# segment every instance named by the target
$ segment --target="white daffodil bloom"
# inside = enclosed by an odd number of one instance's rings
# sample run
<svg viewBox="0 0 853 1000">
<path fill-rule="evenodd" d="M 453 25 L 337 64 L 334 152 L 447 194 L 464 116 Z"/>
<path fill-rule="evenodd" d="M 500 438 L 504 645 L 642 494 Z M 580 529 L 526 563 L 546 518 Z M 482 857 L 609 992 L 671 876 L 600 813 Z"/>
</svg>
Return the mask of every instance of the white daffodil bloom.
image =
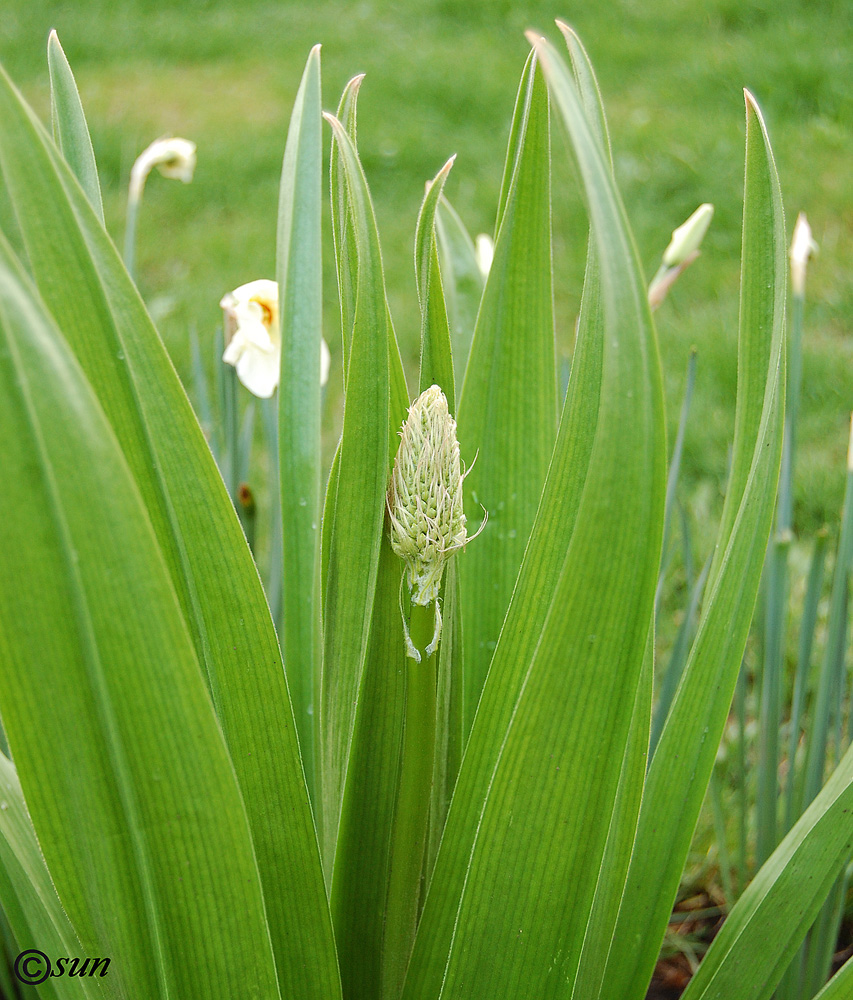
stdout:
<svg viewBox="0 0 853 1000">
<path fill-rule="evenodd" d="M 818 246 L 813 239 L 811 230 L 805 214 L 800 212 L 796 220 L 790 252 L 791 272 L 792 287 L 795 295 L 800 297 L 804 296 L 807 264 L 810 256 L 818 250 Z"/>
<path fill-rule="evenodd" d="M 279 381 L 281 358 L 281 339 L 279 321 L 279 298 L 277 281 L 259 279 L 240 286 L 223 297 L 219 305 L 223 308 L 226 347 L 223 356 L 223 361 L 235 367 L 240 381 L 251 392 L 262 399 L 271 397 Z M 321 341 L 320 385 L 325 385 L 329 376 L 330 356 L 325 339 Z"/>
<path fill-rule="evenodd" d="M 475 259 L 478 267 L 483 277 L 487 277 L 491 268 L 494 256 L 494 243 L 490 236 L 484 233 L 482 233 L 476 236 L 475 245 Z"/>
<path fill-rule="evenodd" d="M 196 144 L 189 140 L 177 137 L 158 139 L 146 148 L 136 160 L 131 171 L 130 192 L 131 199 L 138 200 L 150 171 L 156 167 L 164 177 L 181 180 L 185 184 L 192 181 L 196 163 Z"/>
</svg>

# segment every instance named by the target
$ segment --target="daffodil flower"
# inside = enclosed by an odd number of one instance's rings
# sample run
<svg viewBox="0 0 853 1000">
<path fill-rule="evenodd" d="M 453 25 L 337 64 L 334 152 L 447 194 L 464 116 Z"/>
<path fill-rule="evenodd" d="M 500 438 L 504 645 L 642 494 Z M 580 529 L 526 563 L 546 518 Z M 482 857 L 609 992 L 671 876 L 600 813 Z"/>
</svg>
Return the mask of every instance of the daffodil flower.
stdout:
<svg viewBox="0 0 853 1000">
<path fill-rule="evenodd" d="M 192 181 L 196 164 L 196 144 L 189 140 L 177 137 L 158 139 L 147 147 L 136 160 L 131 171 L 130 198 L 138 200 L 141 195 L 145 182 L 152 169 L 157 168 L 165 178 L 180 180 L 186 184 Z"/>
<path fill-rule="evenodd" d="M 220 305 L 223 309 L 226 347 L 223 356 L 223 361 L 235 367 L 241 383 L 255 395 L 261 398 L 270 398 L 279 382 L 281 358 L 281 339 L 279 321 L 279 299 L 277 282 L 266 279 L 259 279 L 240 286 L 222 298 Z M 327 343 L 321 339 L 320 384 L 325 385 L 328 379 L 330 358 Z"/>
<path fill-rule="evenodd" d="M 129 187 L 125 237 L 125 264 L 129 273 L 134 276 L 137 219 L 143 191 L 148 175 L 155 167 L 167 178 L 180 180 L 186 184 L 192 181 L 196 163 L 196 144 L 189 140 L 177 137 L 158 139 L 147 147 L 139 156 L 132 167 Z"/>
</svg>

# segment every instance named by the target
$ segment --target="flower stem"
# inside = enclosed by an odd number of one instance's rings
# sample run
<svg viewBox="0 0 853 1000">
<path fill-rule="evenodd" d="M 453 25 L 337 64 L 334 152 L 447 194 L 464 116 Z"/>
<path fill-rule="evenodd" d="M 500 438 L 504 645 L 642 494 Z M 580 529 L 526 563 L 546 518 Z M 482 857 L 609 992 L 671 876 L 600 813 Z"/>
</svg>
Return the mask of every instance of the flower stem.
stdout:
<svg viewBox="0 0 853 1000">
<path fill-rule="evenodd" d="M 436 653 L 427 657 L 426 650 L 434 636 L 434 605 L 425 607 L 413 604 L 411 608 L 410 639 L 421 655 L 420 663 L 407 657 L 406 707 L 401 750 L 398 790 L 391 839 L 390 866 L 385 925 L 384 957 L 381 1000 L 396 1000 L 401 993 L 417 927 L 427 838 L 435 749 L 436 691 Z"/>
<path fill-rule="evenodd" d="M 139 207 L 141 199 L 141 191 L 137 195 L 132 188 L 128 198 L 126 217 L 126 223 L 124 249 L 124 261 L 127 271 L 135 282 L 135 256 L 137 223 Z"/>
</svg>

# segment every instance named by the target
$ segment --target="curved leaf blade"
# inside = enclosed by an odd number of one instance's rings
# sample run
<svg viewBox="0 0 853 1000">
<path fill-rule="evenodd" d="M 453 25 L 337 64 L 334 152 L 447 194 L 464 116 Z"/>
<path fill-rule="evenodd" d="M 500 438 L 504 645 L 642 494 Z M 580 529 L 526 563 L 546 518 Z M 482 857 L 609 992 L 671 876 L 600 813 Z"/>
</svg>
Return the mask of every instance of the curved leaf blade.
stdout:
<svg viewBox="0 0 853 1000">
<path fill-rule="evenodd" d="M 766 1000 L 771 997 L 853 849 L 853 753 L 850 749 L 819 795 L 757 874 L 728 916 L 684 994 L 684 1000 Z"/>
<path fill-rule="evenodd" d="M 756 598 L 771 523 L 781 457 L 784 399 L 785 232 L 778 179 L 764 123 L 752 96 L 747 94 L 747 140 L 740 323 L 738 404 L 733 465 L 716 554 L 705 592 L 708 596 L 694 644 L 649 768 L 634 853 L 601 995 L 641 998 L 650 978 L 667 923 L 731 701 Z"/>
<path fill-rule="evenodd" d="M 480 538 L 459 557 L 460 594 L 466 621 L 463 637 L 465 670 L 463 704 L 466 733 L 470 728 L 488 668 L 499 635 L 536 512 L 556 435 L 557 397 L 552 284 L 549 102 L 544 80 L 531 55 L 522 75 L 510 141 L 507 170 L 510 177 L 496 242 L 494 259 L 486 282 L 459 403 L 458 432 L 461 453 L 467 462 L 477 457 L 465 482 L 465 504 L 470 516 L 483 505 L 489 518 Z"/>
<path fill-rule="evenodd" d="M 280 388 L 278 394 L 278 435 L 283 554 L 281 643 L 308 787 L 313 788 L 314 739 L 313 710 L 315 680 L 321 673 L 322 643 L 320 532 L 322 486 L 321 481 L 321 409 L 322 275 L 321 230 L 322 208 L 322 126 L 320 50 L 318 45 L 311 51 L 294 105 L 282 167 L 278 229 L 278 276 L 282 343 Z"/>
<path fill-rule="evenodd" d="M 300 760 L 280 651 L 261 582 L 225 487 L 185 393 L 148 314 L 117 253 L 72 174 L 5 74 L 0 73 L 0 163 L 15 209 L 37 285 L 98 398 L 137 484 L 166 563 L 228 744 L 251 825 L 281 981 L 298 992 L 334 997 L 339 985 L 329 912 L 322 878 L 317 841 Z"/>
<path fill-rule="evenodd" d="M 51 89 L 51 109 L 55 141 L 84 191 L 102 225 L 104 221 L 102 198 L 92 143 L 79 94 L 71 68 L 54 29 L 50 34 L 48 42 L 48 61 Z"/>
<path fill-rule="evenodd" d="M 584 389 L 570 392 L 548 482 L 506 624 L 497 647 L 461 769 L 420 926 L 404 997 L 463 997 L 473 982 L 484 995 L 566 996 L 574 980 L 617 793 L 634 701 L 623 694 L 638 688 L 651 618 L 662 527 L 665 469 L 662 392 L 654 335 L 636 255 L 610 173 L 565 67 L 553 48 L 537 38 L 534 43 L 550 82 L 554 99 L 569 127 L 588 195 L 601 270 L 602 340 L 582 342 L 584 355 L 573 376 Z M 594 743 L 600 751 L 591 759 L 584 749 Z M 578 442 L 566 432 L 578 427 Z"/>
<path fill-rule="evenodd" d="M 18 778 L 13 764 L 4 754 L 0 754 L 0 901 L 19 952 L 37 948 L 51 957 L 65 956 L 98 959 L 106 956 L 84 956 L 83 948 L 61 905 L 46 867 L 27 812 Z M 82 977 L 77 982 L 63 977 L 50 978 L 39 986 L 39 996 L 61 1000 L 78 1000 L 81 995 L 92 1000 L 114 996 L 109 979 Z"/>
<path fill-rule="evenodd" d="M 0 416 L 11 487 L 4 492 L 0 549 L 3 553 L 0 709 L 34 826 L 61 899 L 88 953 L 114 958 L 121 995 L 220 997 L 224 991 L 275 998 L 279 995 L 260 882 L 246 815 L 229 756 L 147 513 L 103 411 L 57 328 L 6 250 L 0 269 L 0 381 Z"/>
</svg>

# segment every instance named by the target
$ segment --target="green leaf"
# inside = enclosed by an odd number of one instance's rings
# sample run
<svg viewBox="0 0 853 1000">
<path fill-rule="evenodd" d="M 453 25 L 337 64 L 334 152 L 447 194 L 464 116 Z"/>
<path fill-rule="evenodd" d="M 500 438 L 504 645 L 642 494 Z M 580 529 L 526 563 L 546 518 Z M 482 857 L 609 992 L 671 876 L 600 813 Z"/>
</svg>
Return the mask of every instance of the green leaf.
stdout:
<svg viewBox="0 0 853 1000">
<path fill-rule="evenodd" d="M 18 953 L 37 948 L 50 958 L 63 956 L 94 959 L 108 957 L 101 955 L 86 955 L 61 905 L 46 867 L 27 812 L 15 767 L 5 755 L 0 754 L 0 880 L 0 902 L 14 938 Z M 59 1000 L 76 1000 L 81 996 L 88 998 L 103 998 L 113 996 L 109 979 L 81 977 L 78 981 L 58 977 L 49 979 L 39 987 L 39 996 Z"/>
<path fill-rule="evenodd" d="M 455 384 L 450 332 L 439 260 L 436 226 L 436 214 L 445 182 L 456 157 L 451 157 L 429 185 L 418 218 L 415 242 L 415 272 L 421 311 L 420 393 L 434 384 L 439 385 L 447 399 L 451 414 L 456 413 Z"/>
<path fill-rule="evenodd" d="M 0 415 L 8 480 L 0 514 L 0 622 L 0 709 L 33 823 L 58 894 L 88 954 L 112 958 L 117 992 L 128 997 L 279 996 L 259 876 L 240 791 L 166 567 L 141 498 L 111 428 L 82 371 L 5 245 L 0 270 Z"/>
<path fill-rule="evenodd" d="M 102 225 L 104 221 L 103 204 L 92 142 L 74 77 L 55 30 L 50 33 L 48 44 L 48 60 L 51 88 L 51 113 L 55 141 L 80 184 Z"/>
<path fill-rule="evenodd" d="M 755 603 L 771 523 L 781 455 L 784 400 L 784 369 L 785 237 L 779 184 L 764 124 L 752 97 L 747 93 L 747 138 L 740 324 L 738 397 L 732 469 L 715 558 L 706 587 L 706 602 L 693 648 L 649 768 L 634 853 L 601 996 L 643 997 L 659 951 L 731 701 Z"/>
<path fill-rule="evenodd" d="M 353 143 L 341 123 L 331 115 L 325 115 L 332 127 L 347 185 L 347 210 L 352 213 L 357 263 L 356 293 L 340 452 L 326 505 L 328 548 L 324 610 L 325 640 L 319 726 L 319 770 L 322 776 L 321 812 L 323 855 L 330 875 L 353 734 L 357 702 L 369 639 L 384 518 L 390 449 L 394 447 L 390 427 L 402 419 L 400 400 L 408 402 L 402 368 L 386 303 L 378 234 L 366 180 Z"/>
<path fill-rule="evenodd" d="M 459 557 L 462 605 L 465 609 L 464 652 L 465 671 L 464 712 L 466 731 L 470 728 L 536 512 L 556 434 L 557 399 L 552 284 L 550 205 L 550 141 L 548 97 L 544 81 L 531 59 L 526 66 L 518 94 L 507 167 L 512 177 L 498 231 L 493 263 L 485 287 L 459 405 L 458 430 L 461 453 L 468 462 L 476 459 L 465 482 L 465 502 L 470 520 L 481 505 L 489 515 L 481 537 Z"/>
<path fill-rule="evenodd" d="M 853 994 L 853 958 L 849 958 L 823 989 L 815 996 L 813 1000 L 848 1000 Z"/>
<path fill-rule="evenodd" d="M 819 795 L 761 869 L 730 913 L 683 996 L 687 1000 L 764 1000 L 771 996 L 853 849 L 853 749 L 850 749 Z"/>
<path fill-rule="evenodd" d="M 322 117 L 320 75 L 320 50 L 318 45 L 311 52 L 295 102 L 284 157 L 279 208 L 277 269 L 282 335 L 281 376 L 278 397 L 278 425 L 283 556 L 283 622 L 281 642 L 308 785 L 313 788 L 313 708 L 315 680 L 320 677 L 322 650 L 320 535 L 321 503 L 321 404 L 320 365 L 322 334 L 321 174 L 322 168 Z"/>
<path fill-rule="evenodd" d="M 551 46 L 535 41 L 556 102 L 568 126 L 588 196 L 601 277 L 599 310 L 596 281 L 585 303 L 578 350 L 555 451 L 539 511 L 466 750 L 424 910 L 404 996 L 409 999 L 463 996 L 473 982 L 482 996 L 566 996 L 572 990 L 616 801 L 651 622 L 663 518 L 665 467 L 663 403 L 655 340 L 638 261 L 611 175 L 565 66 Z"/>
<path fill-rule="evenodd" d="M 399 603 L 402 561 L 393 553 L 387 535 L 383 532 L 370 640 L 360 688 L 331 891 L 331 901 L 345 996 L 350 1000 L 378 1000 L 385 976 L 387 930 L 385 914 L 391 863 L 391 838 L 396 800 L 406 692 L 406 659 Z"/>
<path fill-rule="evenodd" d="M 405 417 L 408 397 L 398 350 L 386 304 L 378 238 L 369 194 L 351 137 L 355 118 L 355 92 L 350 84 L 342 102 L 351 121 L 350 133 L 332 120 L 339 183 L 343 185 L 338 211 L 351 215 L 347 228 L 339 215 L 335 232 L 345 234 L 336 243 L 342 310 L 347 314 L 346 297 L 356 288 L 358 294 L 351 306 L 353 320 L 343 433 L 330 476 L 324 524 L 327 570 L 326 636 L 331 614 L 340 612 L 344 599 L 365 601 L 365 612 L 369 617 L 369 637 L 359 675 L 354 674 L 362 632 L 342 637 L 342 662 L 349 672 L 330 679 L 339 689 L 326 692 L 335 715 L 324 715 L 332 740 L 351 725 L 351 736 L 340 778 L 342 798 L 340 826 L 335 851 L 330 895 L 346 996 L 375 999 L 381 995 L 388 973 L 388 938 L 394 936 L 385 916 L 392 860 L 391 837 L 396 807 L 406 688 L 406 662 L 399 602 L 402 564 L 391 548 L 385 525 L 385 491 L 389 471 L 388 460 L 396 450 L 397 431 Z M 374 537 L 378 548 L 375 591 L 360 598 L 352 560 L 365 557 L 367 534 L 362 538 L 355 532 L 342 540 L 339 532 L 352 531 L 353 500 L 346 500 L 345 488 L 363 504 L 361 467 L 347 455 L 364 442 L 358 419 L 366 419 L 377 443 L 371 459 L 375 464 L 379 519 Z M 361 395 L 376 377 L 375 358 L 384 350 L 388 359 L 385 420 L 386 458 L 382 458 L 380 411 L 356 410 Z M 340 588 L 338 609 L 329 604 L 333 586 Z M 339 566 L 333 562 L 334 542 L 341 544 Z"/>
<path fill-rule="evenodd" d="M 346 171 L 341 169 L 341 157 L 337 143 L 333 140 L 330 157 L 331 212 L 337 275 L 341 310 L 342 352 L 345 387 L 348 375 L 350 351 L 356 301 L 357 279 L 359 260 L 355 239 Z M 350 80 L 344 89 L 336 115 L 352 141 L 353 146 L 357 151 L 357 108 L 358 96 L 365 74 L 360 74 Z"/>
<path fill-rule="evenodd" d="M 458 214 L 443 194 L 440 199 L 435 221 L 438 240 L 445 297 L 452 338 L 454 363 L 457 370 L 464 373 L 466 369 L 477 315 L 486 279 L 477 262 L 474 243 Z"/>
<path fill-rule="evenodd" d="M 221 478 L 173 366 L 118 255 L 70 171 L 4 74 L 0 80 L 0 162 L 39 289 L 99 399 L 145 505 L 226 739 L 249 818 L 282 989 L 333 997 L 340 986 L 316 840 L 278 644 L 258 574 Z"/>
</svg>

